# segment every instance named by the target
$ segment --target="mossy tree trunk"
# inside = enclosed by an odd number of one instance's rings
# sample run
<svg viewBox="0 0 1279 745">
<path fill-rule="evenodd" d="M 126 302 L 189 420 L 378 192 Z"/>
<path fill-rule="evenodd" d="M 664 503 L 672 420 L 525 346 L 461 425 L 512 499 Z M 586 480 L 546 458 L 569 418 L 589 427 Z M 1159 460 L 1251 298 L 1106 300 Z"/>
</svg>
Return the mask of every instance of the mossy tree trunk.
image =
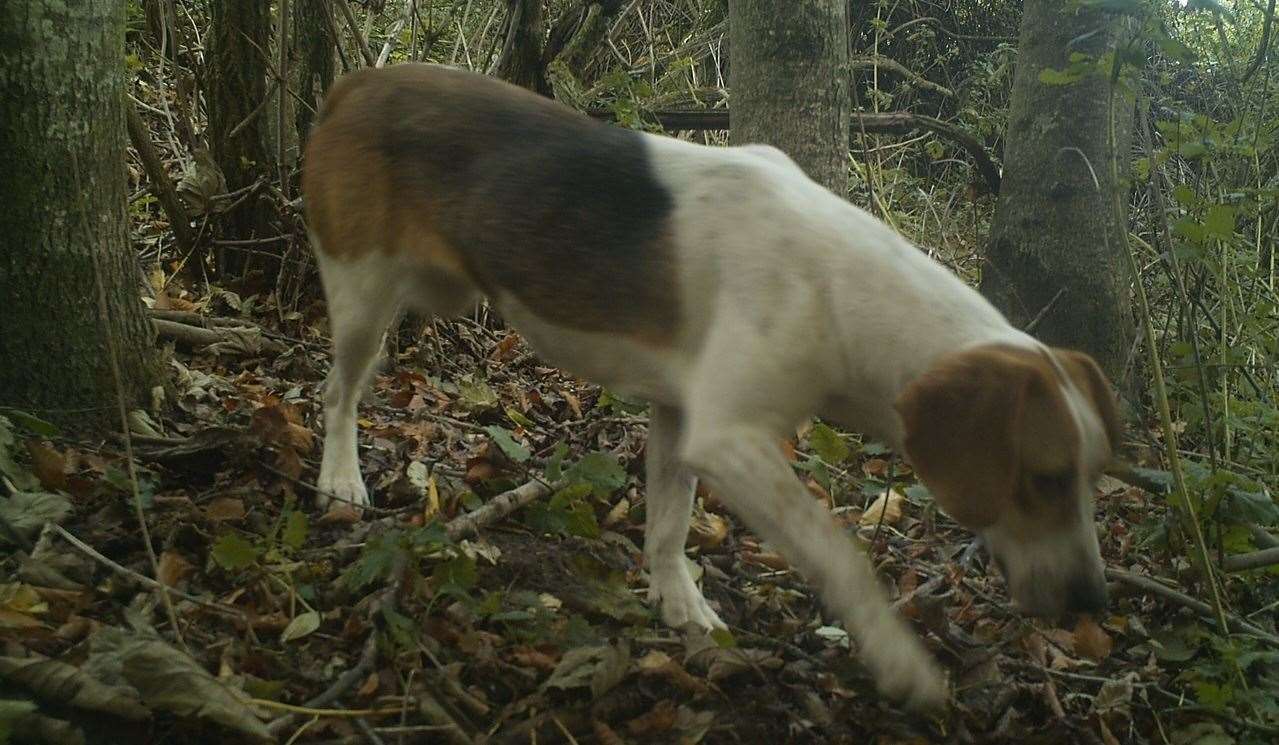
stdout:
<svg viewBox="0 0 1279 745">
<path fill-rule="evenodd" d="M 1114 178 L 1110 137 L 1111 84 L 1107 73 L 1095 73 L 1066 84 L 1048 84 L 1039 77 L 1044 69 L 1067 70 L 1073 51 L 1100 57 L 1115 48 L 1121 21 L 1096 10 L 1076 9 L 1058 0 L 1026 0 L 1008 120 L 1002 185 L 983 269 L 981 289 L 1020 328 L 1039 318 L 1033 333 L 1048 343 L 1080 349 L 1093 355 L 1113 380 L 1119 381 L 1133 334 L 1125 266 L 1122 252 L 1127 220 L 1116 191 L 1125 187 Z M 1115 103 L 1120 179 L 1126 174 L 1132 107 L 1117 96 Z"/>
<path fill-rule="evenodd" d="M 335 44 L 327 21 L 325 5 L 329 0 L 293 0 L 293 26 L 292 37 L 294 64 L 300 101 L 296 106 L 295 124 L 299 143 L 305 144 L 313 122 L 325 95 L 332 84 L 335 74 Z"/>
<path fill-rule="evenodd" d="M 847 192 L 850 101 L 848 55 L 848 10 L 844 0 L 792 0 L 784 4 L 763 0 L 729 0 L 731 140 L 735 144 L 766 143 L 785 151 L 810 177 L 843 197 Z"/>
<path fill-rule="evenodd" d="M 214 0 L 210 3 L 212 22 L 208 40 L 209 54 L 206 83 L 209 111 L 207 137 L 213 159 L 223 173 L 228 191 L 233 193 L 250 186 L 261 176 L 268 177 L 274 172 L 264 133 L 271 120 L 264 102 L 267 79 L 266 55 L 271 51 L 270 36 L 271 22 L 270 3 L 259 0 Z M 221 218 L 221 231 L 224 239 L 247 240 L 272 236 L 270 204 L 260 195 L 254 193 Z M 219 272 L 232 277 L 241 276 L 252 253 L 223 247 L 218 256 Z"/>
<path fill-rule="evenodd" d="M 139 271 L 127 237 L 125 149 L 124 4 L 114 0 L 27 0 L 0 3 L 0 99 L 5 102 L 0 124 L 0 298 L 0 404 L 66 422 L 113 425 L 117 392 L 109 364 L 109 337 L 119 361 L 124 392 L 130 407 L 146 401 L 159 372 L 153 331 L 139 297 Z M 105 318 L 99 309 L 98 276 L 106 293 Z"/>
</svg>

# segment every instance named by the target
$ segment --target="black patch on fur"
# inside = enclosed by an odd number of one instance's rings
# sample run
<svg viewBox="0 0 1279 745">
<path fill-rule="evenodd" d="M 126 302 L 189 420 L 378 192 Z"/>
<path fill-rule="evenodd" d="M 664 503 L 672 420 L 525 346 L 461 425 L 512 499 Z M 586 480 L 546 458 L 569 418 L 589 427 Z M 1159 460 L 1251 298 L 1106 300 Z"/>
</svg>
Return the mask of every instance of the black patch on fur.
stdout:
<svg viewBox="0 0 1279 745">
<path fill-rule="evenodd" d="M 375 145 L 391 170 L 394 190 L 434 206 L 432 220 L 486 293 L 509 292 L 536 314 L 556 324 L 592 331 L 629 333 L 664 339 L 675 331 L 680 313 L 677 282 L 670 251 L 669 221 L 673 206 L 671 196 L 654 177 L 643 138 L 639 134 L 597 122 L 552 101 L 485 76 L 433 66 L 399 65 L 376 72 L 369 81 L 383 139 Z"/>
</svg>

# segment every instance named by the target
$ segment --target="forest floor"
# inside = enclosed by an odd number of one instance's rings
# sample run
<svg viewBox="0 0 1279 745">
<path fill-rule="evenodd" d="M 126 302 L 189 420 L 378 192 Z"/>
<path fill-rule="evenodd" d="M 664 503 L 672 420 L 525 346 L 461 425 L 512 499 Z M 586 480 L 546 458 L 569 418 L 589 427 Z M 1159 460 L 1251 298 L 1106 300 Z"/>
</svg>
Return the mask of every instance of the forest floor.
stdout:
<svg viewBox="0 0 1279 745">
<path fill-rule="evenodd" d="M 812 492 L 863 538 L 897 605 L 952 676 L 954 705 L 938 719 L 907 715 L 879 697 L 842 631 L 824 618 L 805 582 L 701 489 L 689 554 L 709 599 L 730 627 L 731 634 L 689 639 L 662 626 L 646 605 L 642 561 L 644 416 L 632 404 L 541 364 L 517 337 L 486 316 L 446 323 L 405 322 L 361 409 L 361 462 L 377 506 L 361 516 L 342 506 L 320 515 L 313 506 L 322 382 L 329 363 L 321 301 L 286 315 L 254 296 L 220 291 L 202 298 L 165 298 L 166 338 L 178 340 L 169 361 L 173 382 L 162 417 L 134 416 L 132 438 L 90 442 L 16 415 L 0 428 L 0 465 L 9 477 L 37 481 L 50 502 L 27 507 L 42 519 L 7 520 L 21 548 L 0 561 L 0 626 L 8 686 L 36 693 L 47 742 L 218 743 L 265 737 L 296 743 L 511 742 L 847 742 L 1226 743 L 1275 741 L 1263 720 L 1231 721 L 1185 694 L 1229 683 L 1199 655 L 1214 642 L 1211 626 L 1183 603 L 1132 584 L 1153 576 L 1175 589 L 1185 565 L 1139 547 L 1137 526 L 1163 523 L 1164 498 L 1109 478 L 1102 483 L 1096 511 L 1107 566 L 1139 576 L 1115 583 L 1110 615 L 1060 626 L 1019 616 L 1010 608 L 1002 581 L 964 532 L 930 506 L 905 465 L 873 446 L 817 425 L 784 445 Z M 160 581 L 174 590 L 172 617 L 149 586 L 154 575 L 138 525 L 125 448 L 136 454 L 138 492 L 157 552 Z M 533 502 L 495 521 L 488 507 L 519 487 Z M 1274 635 L 1252 634 L 1257 655 L 1274 655 Z M 458 519 L 484 514 L 477 532 Z"/>
</svg>

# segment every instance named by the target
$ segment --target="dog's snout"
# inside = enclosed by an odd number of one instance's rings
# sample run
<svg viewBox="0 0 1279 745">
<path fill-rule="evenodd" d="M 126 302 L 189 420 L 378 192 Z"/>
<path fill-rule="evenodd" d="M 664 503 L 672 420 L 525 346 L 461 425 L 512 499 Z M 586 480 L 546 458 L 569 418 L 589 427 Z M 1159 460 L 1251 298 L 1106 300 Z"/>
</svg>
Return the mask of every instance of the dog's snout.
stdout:
<svg viewBox="0 0 1279 745">
<path fill-rule="evenodd" d="M 1066 604 L 1068 612 L 1081 613 L 1097 613 L 1103 611 L 1107 605 L 1107 594 L 1105 582 L 1103 577 L 1077 576 L 1071 579 L 1066 589 Z"/>
</svg>

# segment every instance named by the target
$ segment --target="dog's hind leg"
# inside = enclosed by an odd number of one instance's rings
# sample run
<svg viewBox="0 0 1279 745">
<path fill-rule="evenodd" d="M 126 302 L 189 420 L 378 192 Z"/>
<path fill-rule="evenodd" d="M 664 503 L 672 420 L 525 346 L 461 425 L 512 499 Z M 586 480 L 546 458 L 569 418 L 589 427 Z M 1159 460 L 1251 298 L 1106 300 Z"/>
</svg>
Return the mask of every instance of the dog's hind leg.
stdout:
<svg viewBox="0 0 1279 745">
<path fill-rule="evenodd" d="M 368 493 L 361 476 L 357 448 L 357 407 L 370 372 L 381 348 L 382 336 L 397 311 L 398 299 L 388 288 L 398 286 L 384 260 L 376 254 L 349 261 L 325 257 L 317 244 L 316 251 L 328 305 L 333 346 L 333 359 L 326 386 L 324 414 L 325 434 L 316 505 L 326 509 L 331 500 L 345 501 L 358 509 L 369 503 Z"/>
<path fill-rule="evenodd" d="M 646 449 L 646 511 L 645 556 L 649 577 L 649 602 L 660 605 L 663 622 L 678 629 L 691 628 L 706 630 L 725 627 L 692 580 L 684 553 L 684 548 L 689 529 L 696 478 L 677 460 L 678 442 L 681 430 L 681 415 L 677 408 L 653 403 L 651 408 Z"/>
</svg>

